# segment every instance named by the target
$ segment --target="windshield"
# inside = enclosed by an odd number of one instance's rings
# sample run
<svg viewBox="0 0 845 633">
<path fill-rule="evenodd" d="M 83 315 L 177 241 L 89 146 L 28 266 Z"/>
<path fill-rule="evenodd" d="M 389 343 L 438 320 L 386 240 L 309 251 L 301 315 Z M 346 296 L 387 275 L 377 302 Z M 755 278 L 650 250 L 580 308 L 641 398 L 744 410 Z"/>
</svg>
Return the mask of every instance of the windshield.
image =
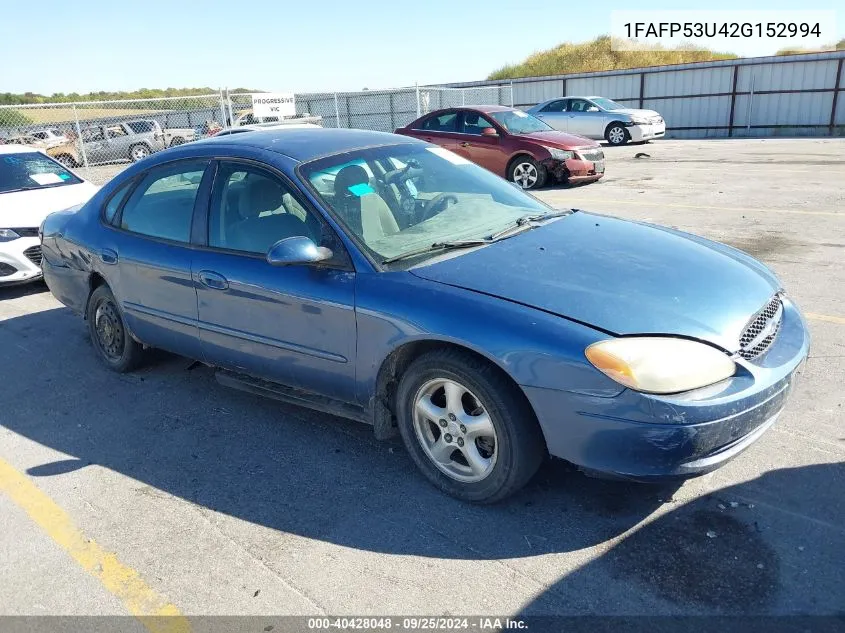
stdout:
<svg viewBox="0 0 845 633">
<path fill-rule="evenodd" d="M 302 165 L 299 172 L 312 186 L 321 200 L 377 260 L 391 259 L 442 242 L 488 238 L 525 215 L 552 213 L 550 208 L 490 172 L 443 148 L 413 144 L 400 145 L 366 149 L 328 157 Z"/>
<path fill-rule="evenodd" d="M 82 181 L 61 165 L 47 156 L 39 152 L 22 152 L 0 155 L 0 193 L 6 193 L 16 191 L 48 188 L 81 183 Z"/>
<path fill-rule="evenodd" d="M 596 97 L 591 99 L 594 103 L 603 109 L 611 111 L 625 109 L 625 106 L 617 103 L 609 99 L 600 97 Z"/>
<path fill-rule="evenodd" d="M 489 114 L 511 134 L 529 134 L 535 132 L 549 131 L 554 130 L 549 125 L 531 115 L 519 110 L 507 110 L 503 111 L 493 112 Z"/>
</svg>

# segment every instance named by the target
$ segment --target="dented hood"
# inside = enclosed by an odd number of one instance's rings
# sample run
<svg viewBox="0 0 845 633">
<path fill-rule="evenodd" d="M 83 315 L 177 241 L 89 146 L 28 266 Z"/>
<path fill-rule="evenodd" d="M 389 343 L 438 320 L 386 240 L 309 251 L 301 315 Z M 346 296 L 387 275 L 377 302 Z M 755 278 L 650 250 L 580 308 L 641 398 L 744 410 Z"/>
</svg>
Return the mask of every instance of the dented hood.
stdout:
<svg viewBox="0 0 845 633">
<path fill-rule="evenodd" d="M 616 334 L 662 334 L 679 335 L 708 341 L 730 351 L 738 350 L 740 333 L 752 315 L 762 308 L 779 288 L 778 281 L 767 267 L 736 249 L 675 230 L 582 212 L 575 213 L 491 245 L 411 269 L 411 273 L 426 279 L 524 304 Z"/>
</svg>

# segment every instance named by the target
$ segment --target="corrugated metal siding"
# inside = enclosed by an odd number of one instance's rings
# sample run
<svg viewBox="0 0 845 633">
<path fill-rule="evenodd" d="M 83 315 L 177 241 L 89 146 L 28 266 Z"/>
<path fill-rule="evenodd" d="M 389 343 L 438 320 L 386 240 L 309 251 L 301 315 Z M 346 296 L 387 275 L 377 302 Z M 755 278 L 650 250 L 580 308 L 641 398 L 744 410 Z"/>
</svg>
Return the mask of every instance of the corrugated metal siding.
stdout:
<svg viewBox="0 0 845 633">
<path fill-rule="evenodd" d="M 751 91 L 750 77 L 754 76 L 754 92 L 774 90 L 793 90 L 832 89 L 834 85 L 837 66 L 837 61 L 831 60 L 822 62 L 799 62 L 740 67 L 737 90 L 743 92 Z"/>
<path fill-rule="evenodd" d="M 563 96 L 563 82 L 560 80 L 550 80 L 544 81 L 542 80 L 530 83 L 514 84 L 513 88 L 515 104 L 525 104 L 534 105 L 541 102 L 558 97 Z"/>
<path fill-rule="evenodd" d="M 731 92 L 733 68 L 709 68 L 711 69 L 691 70 L 646 74 L 644 95 L 650 97 L 703 94 L 710 93 Z"/>
<path fill-rule="evenodd" d="M 729 122 L 730 96 L 721 96 L 719 97 L 698 97 L 644 100 L 644 108 L 659 111 L 664 118 L 668 127 L 710 127 L 727 126 Z"/>
<path fill-rule="evenodd" d="M 587 77 L 567 80 L 566 85 L 567 95 L 587 96 L 594 95 L 601 95 L 615 100 L 622 99 L 639 98 L 640 75 L 636 74 L 629 75 Z"/>
<path fill-rule="evenodd" d="M 566 80 L 566 95 L 583 95 L 598 94 L 612 98 L 630 107 L 639 107 L 640 77 L 644 75 L 644 107 L 660 112 L 667 121 L 667 136 L 682 137 L 727 136 L 730 122 L 731 96 L 710 97 L 698 95 L 732 93 L 735 67 L 737 71 L 737 93 L 748 93 L 754 76 L 751 125 L 760 127 L 746 130 L 749 94 L 737 94 L 733 122 L 735 135 L 801 134 L 816 135 L 829 133 L 830 116 L 839 60 L 845 59 L 845 50 L 784 57 L 754 58 L 565 75 L 537 78 L 521 78 L 510 81 L 482 81 L 448 85 L 456 87 L 466 86 L 513 85 L 515 104 L 531 105 L 560 95 L 562 80 Z M 839 93 L 835 125 L 845 126 L 845 91 Z M 839 80 L 839 88 L 845 89 L 845 70 Z M 778 94 L 758 94 L 762 91 L 785 91 Z M 692 130 L 681 130 L 676 128 L 699 128 Z M 810 90 L 819 92 L 793 92 Z"/>
<path fill-rule="evenodd" d="M 751 112 L 750 120 L 751 126 L 777 126 L 828 125 L 832 104 L 832 92 L 826 93 L 807 93 L 754 95 L 750 108 Z M 737 95 L 734 124 L 740 126 L 748 125 L 748 115 L 750 95 Z"/>
</svg>

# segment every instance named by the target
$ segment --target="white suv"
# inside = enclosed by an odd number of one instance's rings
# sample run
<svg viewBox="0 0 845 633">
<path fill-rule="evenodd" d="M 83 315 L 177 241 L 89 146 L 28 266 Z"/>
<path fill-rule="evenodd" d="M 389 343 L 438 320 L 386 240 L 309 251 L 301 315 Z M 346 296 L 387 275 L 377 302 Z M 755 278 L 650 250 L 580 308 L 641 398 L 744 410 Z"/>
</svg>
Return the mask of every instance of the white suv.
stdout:
<svg viewBox="0 0 845 633">
<path fill-rule="evenodd" d="M 51 213 L 82 204 L 88 200 L 99 188 L 80 178 L 40 150 L 22 145 L 0 145 L 0 287 L 34 280 L 41 277 L 41 246 L 38 230 L 44 219 Z"/>
</svg>

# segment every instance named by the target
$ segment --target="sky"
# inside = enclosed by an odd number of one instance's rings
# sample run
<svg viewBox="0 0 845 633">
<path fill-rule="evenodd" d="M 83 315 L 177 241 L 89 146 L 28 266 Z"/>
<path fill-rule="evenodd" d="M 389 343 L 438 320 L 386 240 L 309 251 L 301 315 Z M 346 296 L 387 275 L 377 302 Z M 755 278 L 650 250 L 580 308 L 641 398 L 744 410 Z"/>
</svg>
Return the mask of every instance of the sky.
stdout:
<svg viewBox="0 0 845 633">
<path fill-rule="evenodd" d="M 568 41 L 584 41 L 609 32 L 611 10 L 672 10 L 701 7 L 698 3 L 675 1 L 585 0 L 487 0 L 480 2 L 445 0 L 311 0 L 124 0 L 39 0 L 37 13 L 27 2 L 4 0 L 0 25 L 0 92 L 33 92 L 42 94 L 204 86 L 299 92 L 374 89 L 483 79 L 502 65 L 521 61 L 529 54 Z M 836 40 L 845 37 L 845 4 L 840 0 L 810 0 L 797 7 L 794 0 L 711 0 L 707 9 L 781 10 L 796 9 L 839 10 Z M 774 54 L 778 44 L 755 44 L 741 52 L 746 55 Z"/>
</svg>

